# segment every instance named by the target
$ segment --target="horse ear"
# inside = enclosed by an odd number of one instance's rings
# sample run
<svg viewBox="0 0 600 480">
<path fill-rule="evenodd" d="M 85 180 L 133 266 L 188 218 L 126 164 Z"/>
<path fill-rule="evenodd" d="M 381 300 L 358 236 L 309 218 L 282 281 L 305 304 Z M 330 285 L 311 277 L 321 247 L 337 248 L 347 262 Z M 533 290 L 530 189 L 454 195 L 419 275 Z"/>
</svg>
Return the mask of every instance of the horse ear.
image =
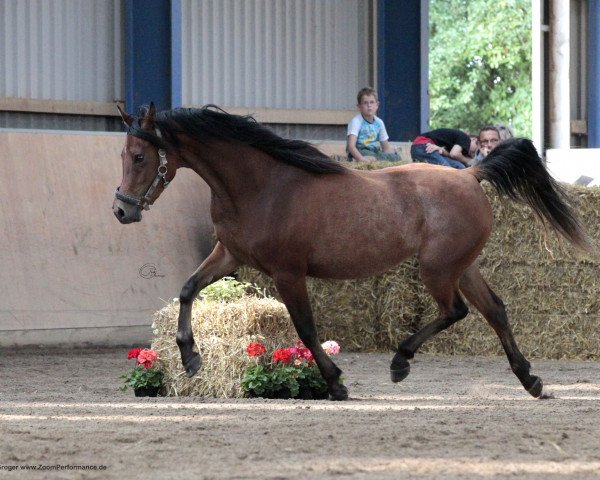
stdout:
<svg viewBox="0 0 600 480">
<path fill-rule="evenodd" d="M 134 118 L 122 109 L 118 103 L 116 105 L 118 110 L 125 125 L 129 127 L 133 123 L 134 119 Z"/>
<path fill-rule="evenodd" d="M 156 116 L 156 108 L 153 102 L 151 102 L 145 115 L 143 119 L 142 120 L 142 127 L 148 129 L 153 129 L 154 127 L 155 120 Z"/>
</svg>

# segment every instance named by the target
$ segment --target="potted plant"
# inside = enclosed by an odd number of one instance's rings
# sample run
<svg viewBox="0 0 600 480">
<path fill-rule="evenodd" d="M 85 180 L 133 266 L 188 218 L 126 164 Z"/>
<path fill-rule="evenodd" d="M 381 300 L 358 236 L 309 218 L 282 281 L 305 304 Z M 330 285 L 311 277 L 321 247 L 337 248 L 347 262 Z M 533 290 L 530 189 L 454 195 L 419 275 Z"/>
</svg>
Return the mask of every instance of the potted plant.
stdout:
<svg viewBox="0 0 600 480">
<path fill-rule="evenodd" d="M 299 341 L 294 347 L 277 349 L 270 355 L 265 355 L 266 351 L 265 346 L 259 342 L 253 342 L 247 347 L 246 352 L 253 362 L 246 368 L 241 383 L 241 387 L 247 395 L 270 398 L 328 399 L 328 390 L 327 385 L 314 361 L 311 351 Z M 339 345 L 333 341 L 328 341 L 322 345 L 325 351 L 331 355 L 339 353 Z"/>
<path fill-rule="evenodd" d="M 158 358 L 157 353 L 153 350 L 149 349 L 133 348 L 128 353 L 128 359 L 135 359 L 136 363 L 135 367 L 121 376 L 124 381 L 123 391 L 129 387 L 133 389 L 136 397 L 142 397 L 147 396 L 152 397 L 156 397 L 162 385 L 163 373 L 156 365 Z"/>
</svg>

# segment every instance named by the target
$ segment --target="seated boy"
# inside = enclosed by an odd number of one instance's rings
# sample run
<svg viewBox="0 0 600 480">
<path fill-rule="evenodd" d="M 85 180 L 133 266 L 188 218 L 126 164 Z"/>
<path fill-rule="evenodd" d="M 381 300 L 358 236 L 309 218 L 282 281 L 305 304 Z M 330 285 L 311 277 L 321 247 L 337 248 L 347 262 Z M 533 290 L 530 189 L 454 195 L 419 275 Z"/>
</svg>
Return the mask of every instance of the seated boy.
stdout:
<svg viewBox="0 0 600 480">
<path fill-rule="evenodd" d="M 372 88 L 366 87 L 359 91 L 357 98 L 358 102 L 357 107 L 360 113 L 353 118 L 348 125 L 347 136 L 347 146 L 348 160 L 351 161 L 363 162 L 370 160 L 366 157 L 374 157 L 380 160 L 399 161 L 400 157 L 395 151 L 388 141 L 389 137 L 385 128 L 384 122 L 380 118 L 376 116 L 379 104 L 376 92 Z"/>
</svg>

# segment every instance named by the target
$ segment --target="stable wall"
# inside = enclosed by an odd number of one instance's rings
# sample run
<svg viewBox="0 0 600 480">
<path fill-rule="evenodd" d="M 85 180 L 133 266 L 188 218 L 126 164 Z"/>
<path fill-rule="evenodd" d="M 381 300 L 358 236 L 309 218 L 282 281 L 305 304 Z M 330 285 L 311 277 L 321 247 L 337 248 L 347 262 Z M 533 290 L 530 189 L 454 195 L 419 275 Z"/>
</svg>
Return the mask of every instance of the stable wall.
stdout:
<svg viewBox="0 0 600 480">
<path fill-rule="evenodd" d="M 2 154 L 2 173 L 0 183 L 0 345 L 75 343 L 120 344 L 149 341 L 152 314 L 164 305 L 164 301 L 178 296 L 183 283 L 210 251 L 213 231 L 209 215 L 210 192 L 207 185 L 192 171 L 180 169 L 170 187 L 150 210 L 145 212 L 141 223 L 126 225 L 119 224 L 112 211 L 114 191 L 121 180 L 121 152 L 125 138 L 124 134 L 99 134 L 0 130 L 0 150 Z"/>
</svg>

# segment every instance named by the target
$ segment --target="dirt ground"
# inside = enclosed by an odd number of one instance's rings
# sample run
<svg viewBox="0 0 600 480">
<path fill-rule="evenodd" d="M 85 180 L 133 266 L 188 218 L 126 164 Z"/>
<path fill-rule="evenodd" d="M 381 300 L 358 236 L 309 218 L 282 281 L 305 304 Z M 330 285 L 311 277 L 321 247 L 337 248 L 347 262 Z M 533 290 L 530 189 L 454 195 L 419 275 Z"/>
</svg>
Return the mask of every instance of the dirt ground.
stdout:
<svg viewBox="0 0 600 480">
<path fill-rule="evenodd" d="M 565 361 L 534 361 L 534 372 L 542 377 L 555 400 L 535 400 L 522 389 L 503 358 L 416 356 L 410 377 L 400 384 L 390 383 L 388 369 L 392 354 L 341 354 L 338 359 L 351 394 L 347 402 L 245 399 L 159 398 L 134 398 L 132 391 L 119 392 L 119 375 L 127 369 L 126 349 L 54 350 L 35 349 L 5 350 L 0 355 L 0 478 L 36 478 L 295 479 L 428 479 L 475 478 L 564 479 L 600 477 L 600 364 Z M 37 471 L 23 471 L 22 466 L 36 465 Z"/>
</svg>

